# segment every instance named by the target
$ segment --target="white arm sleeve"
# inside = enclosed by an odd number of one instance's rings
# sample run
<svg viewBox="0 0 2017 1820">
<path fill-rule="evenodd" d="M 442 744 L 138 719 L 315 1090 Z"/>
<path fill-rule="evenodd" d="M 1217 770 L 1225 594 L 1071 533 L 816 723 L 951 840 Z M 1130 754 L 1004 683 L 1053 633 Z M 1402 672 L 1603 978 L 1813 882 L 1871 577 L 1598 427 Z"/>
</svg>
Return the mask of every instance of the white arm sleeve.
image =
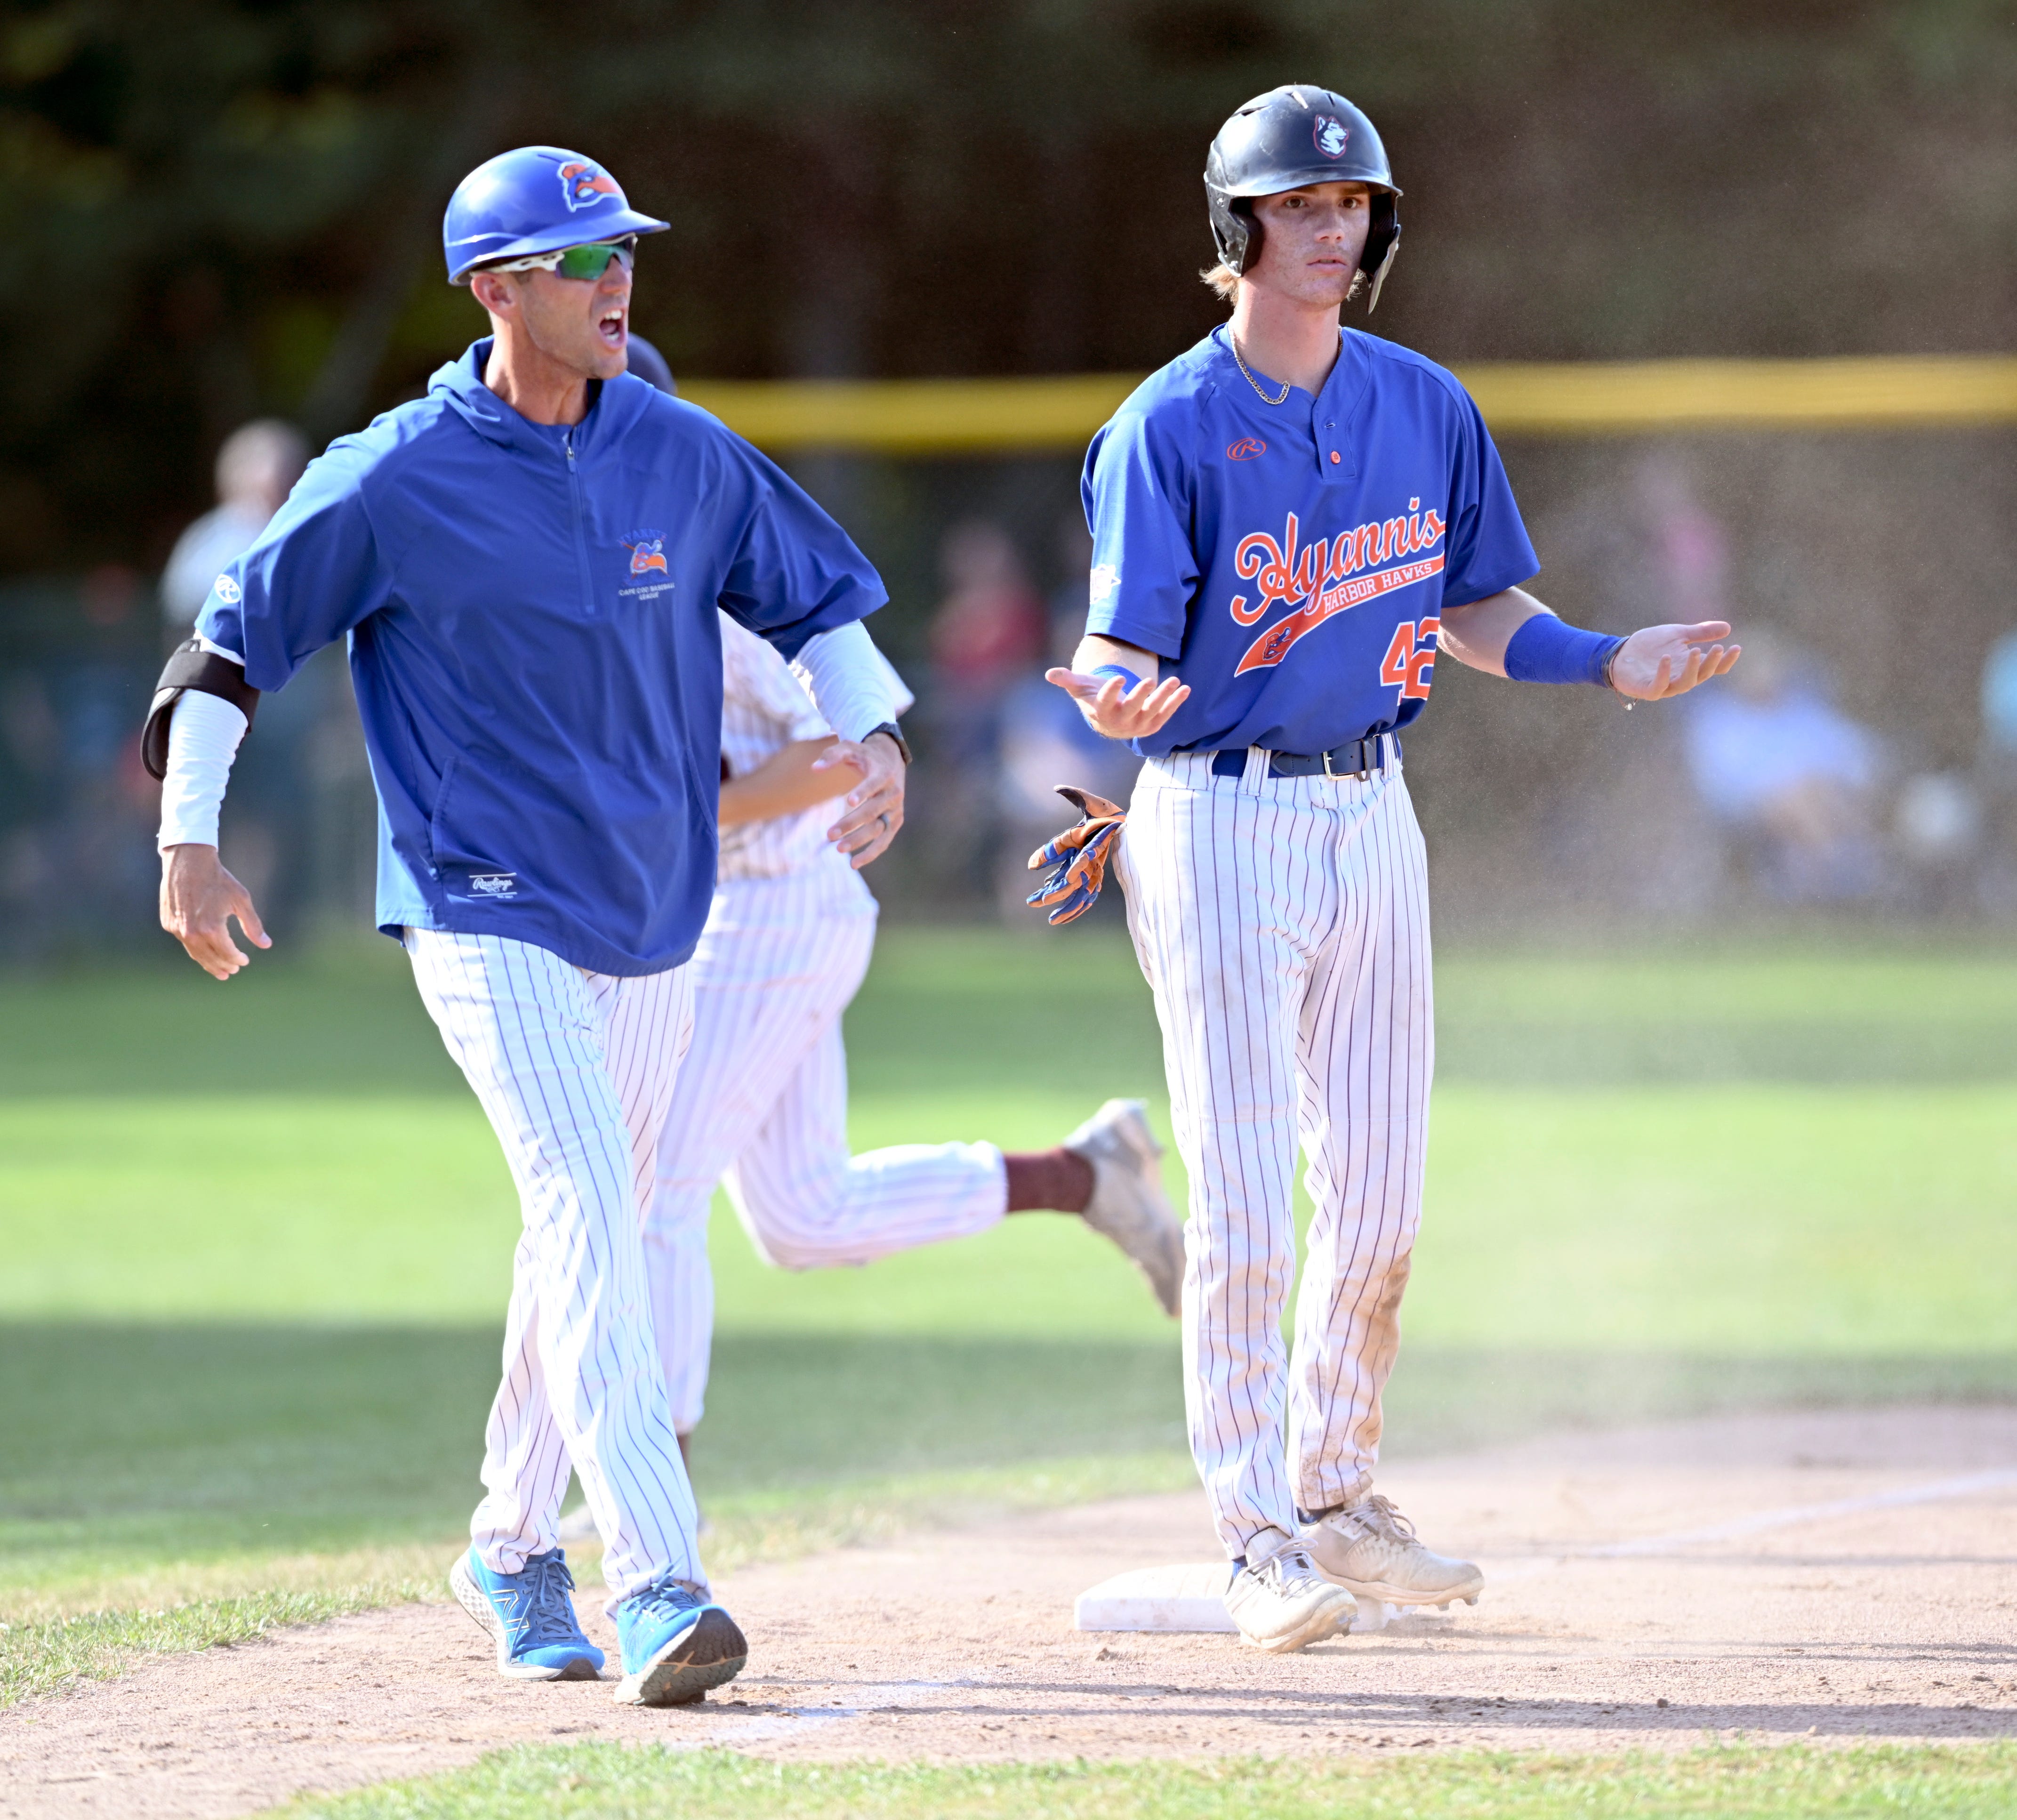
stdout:
<svg viewBox="0 0 2017 1820">
<path fill-rule="evenodd" d="M 896 720 L 897 712 L 888 681 L 890 673 L 863 625 L 857 622 L 814 636 L 802 649 L 792 667 L 810 692 L 822 717 L 843 738 L 857 742 L 877 726 Z"/>
<path fill-rule="evenodd" d="M 249 723 L 241 710 L 220 697 L 193 689 L 176 700 L 170 721 L 168 763 L 162 793 L 162 819 L 157 846 L 162 850 L 178 844 L 217 845 L 219 814 L 230 769 Z"/>
</svg>

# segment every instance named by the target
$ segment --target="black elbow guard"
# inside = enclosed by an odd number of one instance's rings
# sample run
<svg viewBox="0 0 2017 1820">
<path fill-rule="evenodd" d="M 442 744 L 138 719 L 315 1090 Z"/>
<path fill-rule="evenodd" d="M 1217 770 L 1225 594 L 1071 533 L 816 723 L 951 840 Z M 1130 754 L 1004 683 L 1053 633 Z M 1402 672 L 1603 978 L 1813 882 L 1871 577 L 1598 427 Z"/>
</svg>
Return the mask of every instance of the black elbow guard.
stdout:
<svg viewBox="0 0 2017 1820">
<path fill-rule="evenodd" d="M 175 702 L 190 690 L 218 696 L 239 708 L 251 724 L 261 692 L 247 683 L 243 666 L 204 649 L 199 638 L 193 637 L 172 652 L 159 679 L 142 735 L 141 749 L 145 769 L 157 780 L 164 779 L 168 764 L 171 720 Z"/>
</svg>

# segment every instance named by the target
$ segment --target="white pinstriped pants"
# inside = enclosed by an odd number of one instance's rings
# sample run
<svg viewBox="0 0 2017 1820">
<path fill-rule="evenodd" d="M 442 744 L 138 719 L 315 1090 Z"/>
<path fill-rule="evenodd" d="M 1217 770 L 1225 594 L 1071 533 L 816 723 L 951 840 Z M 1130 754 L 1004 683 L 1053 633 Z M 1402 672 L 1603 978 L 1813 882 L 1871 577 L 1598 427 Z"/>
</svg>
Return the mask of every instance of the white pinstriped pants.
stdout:
<svg viewBox="0 0 2017 1820">
<path fill-rule="evenodd" d="M 987 1230 L 1005 1216 L 1007 1181 L 1001 1151 L 990 1143 L 910 1144 L 850 1156 L 846 1130 L 847 1084 L 840 1017 L 864 978 L 875 938 L 876 903 L 851 869 L 824 867 L 796 876 L 723 881 L 692 961 L 695 1034 L 663 1128 L 645 1240 L 658 1342 L 676 1428 L 688 1432 L 702 1416 L 714 1316 L 706 1229 L 713 1188 L 721 1180 L 760 1256 L 792 1270 L 864 1263 L 895 1252 Z"/>
<path fill-rule="evenodd" d="M 502 1381 L 486 1427 L 483 1497 L 470 1526 L 478 1556 L 496 1572 L 517 1573 L 529 1555 L 552 1548 L 570 1467 L 578 1475 L 603 1545 L 612 1605 L 665 1573 L 705 1583 L 695 1541 L 696 1515 L 655 1356 L 640 1229 L 651 1183 L 658 1136 L 691 1026 L 691 987 L 686 968 L 634 978 L 585 973 L 544 948 L 507 938 L 409 929 L 405 940 L 423 999 L 496 1130 L 521 1196 L 522 1219 L 503 1345 Z"/>
<path fill-rule="evenodd" d="M 1381 1432 L 1380 1397 L 1399 1343 L 1398 1312 L 1418 1225 L 1434 1043 L 1425 849 L 1398 762 L 1367 781 L 1269 778 L 1257 752 L 1239 778 L 1214 778 L 1208 753 L 1149 761 L 1135 786 L 1119 861 L 1133 938 L 1163 1030 L 1175 1139 L 1190 1180 L 1183 1332 L 1190 1442 L 1221 1539 L 1236 1558 L 1270 1529 L 1294 1536 L 1297 1515 L 1348 1503 L 1369 1484 Z M 1280 1321 L 1296 1264 L 1291 1187 L 1299 1142 L 1315 1211 L 1296 1312 L 1294 1352 L 1285 1359 Z"/>
</svg>

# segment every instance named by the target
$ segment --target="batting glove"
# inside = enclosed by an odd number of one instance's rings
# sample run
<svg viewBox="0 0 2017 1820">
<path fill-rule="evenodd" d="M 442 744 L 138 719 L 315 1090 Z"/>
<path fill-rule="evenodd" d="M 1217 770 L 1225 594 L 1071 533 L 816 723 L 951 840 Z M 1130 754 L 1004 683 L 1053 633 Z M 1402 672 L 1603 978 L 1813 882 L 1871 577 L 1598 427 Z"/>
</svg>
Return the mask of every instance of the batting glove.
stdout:
<svg viewBox="0 0 2017 1820">
<path fill-rule="evenodd" d="M 1095 794 L 1071 786 L 1059 786 L 1056 793 L 1080 810 L 1083 819 L 1037 850 L 1027 862 L 1030 870 L 1052 865 L 1057 869 L 1027 901 L 1032 907 L 1049 909 L 1048 923 L 1055 926 L 1075 919 L 1091 906 L 1101 890 L 1111 849 L 1128 818 L 1117 805 Z"/>
</svg>

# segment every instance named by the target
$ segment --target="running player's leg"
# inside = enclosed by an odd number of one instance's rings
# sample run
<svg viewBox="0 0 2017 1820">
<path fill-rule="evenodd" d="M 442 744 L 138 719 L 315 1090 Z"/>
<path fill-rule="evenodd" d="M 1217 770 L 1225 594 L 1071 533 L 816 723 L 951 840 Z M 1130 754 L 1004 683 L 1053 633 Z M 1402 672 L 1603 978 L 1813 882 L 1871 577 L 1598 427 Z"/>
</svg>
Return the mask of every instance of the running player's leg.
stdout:
<svg viewBox="0 0 2017 1820">
<path fill-rule="evenodd" d="M 1323 854 L 1326 818 L 1301 806 L 1296 785 L 1211 777 L 1209 757 L 1182 756 L 1147 765 L 1134 796 L 1119 861 L 1132 935 L 1162 1025 L 1175 1139 L 1191 1181 L 1183 1327 L 1188 1417 L 1192 1446 L 1221 1539 L 1233 1557 L 1267 1555 L 1297 1533 L 1296 1496 L 1283 1448 L 1286 1364 L 1279 1323 L 1295 1269 L 1291 1189 L 1297 1147 L 1295 1040 L 1309 956 L 1335 917 L 1335 884 Z"/>
<path fill-rule="evenodd" d="M 763 1125 L 727 1174 L 729 1197 L 754 1244 L 767 1261 L 792 1270 L 864 1263 L 915 1247 L 977 1233 L 999 1223 L 1008 1209 L 1007 1175 L 1002 1151 L 987 1142 L 903 1145 L 851 1155 L 846 1132 L 846 1066 L 842 1029 L 836 1017 L 796 1070 Z"/>
<path fill-rule="evenodd" d="M 471 1522 L 477 1555 L 493 1573 L 511 1574 L 554 1545 L 558 1505 L 570 1462 L 581 1479 L 604 1545 L 604 1573 L 615 1600 L 668 1576 L 700 1581 L 694 1511 L 651 1343 L 648 1293 L 638 1233 L 637 1150 L 611 1071 L 611 1012 L 623 1008 L 619 1048 L 635 1061 L 651 1030 L 667 1058 L 676 1053 L 687 988 L 676 972 L 637 981 L 602 982 L 533 945 L 496 937 L 415 930 L 407 940 L 424 1000 L 496 1130 L 520 1194 L 525 1228 L 516 1255 L 502 1382 L 486 1432 L 485 1496 Z M 649 1103 L 648 1071 L 633 1076 L 633 1093 Z"/>
<path fill-rule="evenodd" d="M 875 908 L 865 890 L 825 905 L 826 914 L 808 914 L 798 880 L 761 880 L 724 884 L 691 964 L 695 1006 L 691 1060 L 675 1084 L 658 1147 L 655 1186 L 644 1225 L 657 1345 L 677 1429 L 688 1434 L 702 1417 L 714 1300 L 706 1231 L 714 1188 L 733 1162 L 753 1141 L 809 1051 L 835 1026 L 862 978 L 873 941 Z"/>
</svg>

